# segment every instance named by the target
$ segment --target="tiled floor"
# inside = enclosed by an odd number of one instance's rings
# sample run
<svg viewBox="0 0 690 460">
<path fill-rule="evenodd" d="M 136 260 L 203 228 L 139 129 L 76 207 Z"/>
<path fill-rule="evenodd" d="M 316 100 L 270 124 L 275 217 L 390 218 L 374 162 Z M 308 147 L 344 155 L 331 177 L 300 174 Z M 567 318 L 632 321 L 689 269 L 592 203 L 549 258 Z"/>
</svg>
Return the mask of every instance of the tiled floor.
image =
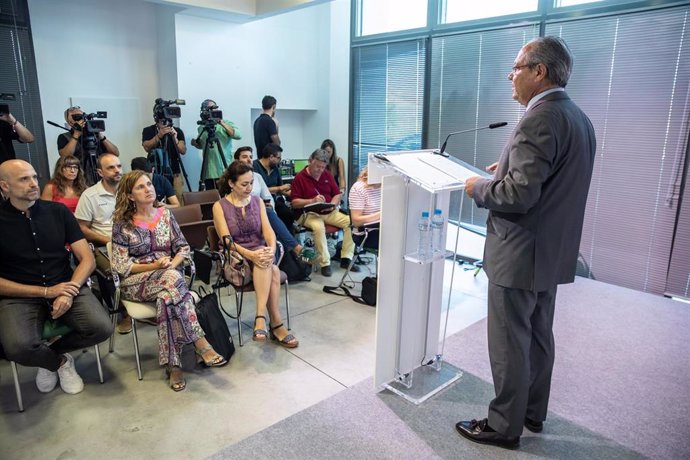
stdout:
<svg viewBox="0 0 690 460">
<path fill-rule="evenodd" d="M 237 328 L 234 320 L 227 319 L 238 350 L 227 367 L 215 369 L 199 369 L 187 374 L 187 389 L 179 394 L 169 390 L 163 371 L 157 364 L 156 336 L 154 327 L 142 325 L 139 332 L 144 380 L 137 380 L 131 336 L 117 336 L 114 353 L 107 353 L 107 343 L 101 346 L 106 382 L 99 386 L 93 351 L 73 354 L 86 384 L 85 392 L 70 397 L 58 389 L 46 395 L 39 393 L 34 386 L 35 369 L 19 367 L 26 412 L 17 413 L 10 368 L 6 361 L 0 362 L 0 456 L 5 459 L 24 458 L 38 459 L 59 458 L 203 458 L 373 375 L 376 309 L 353 302 L 348 298 L 322 293 L 322 286 L 337 284 L 343 271 L 337 268 L 330 279 L 314 274 L 312 282 L 291 285 L 291 328 L 300 341 L 299 348 L 288 350 L 271 343 L 260 344 L 251 341 L 251 330 L 254 313 L 254 297 L 249 295 L 242 315 L 244 347 L 239 347 L 236 338 Z M 477 278 L 457 266 L 453 285 L 448 330 L 451 334 L 484 317 L 486 313 L 485 297 L 486 279 L 482 272 Z M 234 299 L 223 296 L 223 304 L 234 312 Z M 450 285 L 451 261 L 446 268 L 446 286 Z"/>
</svg>

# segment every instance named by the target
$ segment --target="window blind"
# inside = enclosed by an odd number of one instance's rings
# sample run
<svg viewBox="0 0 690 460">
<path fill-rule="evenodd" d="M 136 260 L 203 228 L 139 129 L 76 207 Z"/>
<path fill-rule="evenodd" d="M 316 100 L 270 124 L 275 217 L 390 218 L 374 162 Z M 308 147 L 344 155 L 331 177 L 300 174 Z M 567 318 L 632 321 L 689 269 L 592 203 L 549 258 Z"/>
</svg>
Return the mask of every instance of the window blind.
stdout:
<svg viewBox="0 0 690 460">
<path fill-rule="evenodd" d="M 589 275 L 599 280 L 644 291 L 664 294 L 678 208 L 678 186 L 687 148 L 690 78 L 690 8 L 673 9 L 551 24 L 546 24 L 546 34 L 564 37 L 575 57 L 574 71 L 567 89 L 570 96 L 591 118 L 597 134 L 597 154 L 589 196 L 581 245 L 581 254 L 589 269 Z M 687 243 L 679 239 L 676 246 L 688 252 Z"/>
<path fill-rule="evenodd" d="M 421 148 L 423 107 L 424 73 L 426 50 L 424 39 L 358 47 L 353 49 L 353 155 L 355 159 L 354 169 L 348 177 L 356 178 L 359 171 L 367 162 L 368 153 L 374 151 L 391 151 Z"/>
<path fill-rule="evenodd" d="M 450 138 L 446 150 L 450 154 L 481 169 L 497 161 L 515 125 L 524 113 L 524 108 L 512 99 L 511 84 L 507 77 L 517 53 L 524 44 L 538 36 L 538 25 L 532 25 L 513 28 L 476 32 L 431 39 L 431 71 L 429 127 L 426 145 L 431 148 L 439 146 L 450 132 L 482 127 L 495 122 L 508 121 L 508 126 L 494 130 L 487 130 L 457 135 Z M 461 192 L 454 192 L 451 197 L 449 219 L 474 226 L 485 227 L 487 211 L 476 207 L 471 200 L 464 200 L 461 215 L 459 209 Z"/>
</svg>

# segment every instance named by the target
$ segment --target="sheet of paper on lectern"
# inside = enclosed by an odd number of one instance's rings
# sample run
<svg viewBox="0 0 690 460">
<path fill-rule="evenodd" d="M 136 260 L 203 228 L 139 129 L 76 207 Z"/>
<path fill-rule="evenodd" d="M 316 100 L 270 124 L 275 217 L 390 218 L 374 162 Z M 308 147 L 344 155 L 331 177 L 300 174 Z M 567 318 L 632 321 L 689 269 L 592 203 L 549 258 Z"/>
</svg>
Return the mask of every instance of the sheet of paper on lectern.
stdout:
<svg viewBox="0 0 690 460">
<path fill-rule="evenodd" d="M 453 186 L 459 184 L 463 184 L 468 177 L 477 175 L 482 173 L 476 169 L 460 161 L 453 158 L 448 158 L 432 153 L 432 151 L 420 151 L 416 152 L 386 155 L 386 159 L 400 171 L 420 182 L 438 188 L 443 188 Z"/>
</svg>

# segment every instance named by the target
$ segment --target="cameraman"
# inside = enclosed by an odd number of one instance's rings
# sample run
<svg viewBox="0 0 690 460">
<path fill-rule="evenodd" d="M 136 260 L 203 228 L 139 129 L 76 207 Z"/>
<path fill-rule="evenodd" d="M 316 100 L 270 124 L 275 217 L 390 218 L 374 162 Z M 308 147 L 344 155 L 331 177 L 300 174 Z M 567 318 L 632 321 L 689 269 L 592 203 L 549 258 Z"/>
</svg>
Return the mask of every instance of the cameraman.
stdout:
<svg viewBox="0 0 690 460">
<path fill-rule="evenodd" d="M 206 161 L 206 171 L 202 171 L 200 176 L 204 178 L 205 188 L 208 190 L 217 188 L 216 182 L 222 175 L 224 171 L 224 166 L 218 151 L 214 142 L 206 148 L 208 134 L 206 130 L 208 119 L 207 122 L 199 125 L 198 129 L 199 137 L 191 141 L 192 145 L 199 149 L 205 150 L 207 156 Z M 225 164 L 229 166 L 232 161 L 232 139 L 238 140 L 241 139 L 241 134 L 238 128 L 230 121 L 218 118 L 208 118 L 215 123 L 215 133 L 223 152 L 225 160 Z M 219 109 L 213 100 L 207 99 L 202 102 L 201 107 L 201 115 L 202 121 L 209 116 L 210 111 Z"/>
<path fill-rule="evenodd" d="M 64 114 L 66 121 L 71 128 L 70 132 L 60 134 L 57 139 L 57 146 L 59 154 L 62 157 L 73 155 L 80 159 L 83 164 L 82 140 L 83 130 L 87 120 L 83 117 L 84 113 L 79 106 L 67 108 Z M 97 147 L 97 154 L 100 155 L 106 153 L 110 153 L 119 157 L 119 150 L 116 145 L 106 138 L 103 132 L 96 133 Z M 81 119 L 77 121 L 72 117 L 76 116 Z"/>
<path fill-rule="evenodd" d="M 17 140 L 23 143 L 30 143 L 34 142 L 34 135 L 25 127 L 8 111 L 8 113 L 0 113 L 0 164 L 7 160 L 15 159 L 16 157 L 12 141 Z"/>
<path fill-rule="evenodd" d="M 145 151 L 151 155 L 158 156 L 157 161 L 152 163 L 160 163 L 160 166 L 156 172 L 162 175 L 170 181 L 173 185 L 178 201 L 182 203 L 182 195 L 184 188 L 184 181 L 181 171 L 180 160 L 179 155 L 184 155 L 187 150 L 183 131 L 179 128 L 172 126 L 172 120 L 164 118 L 159 114 L 154 113 L 154 117 L 156 124 L 145 127 L 142 131 L 142 145 Z"/>
</svg>

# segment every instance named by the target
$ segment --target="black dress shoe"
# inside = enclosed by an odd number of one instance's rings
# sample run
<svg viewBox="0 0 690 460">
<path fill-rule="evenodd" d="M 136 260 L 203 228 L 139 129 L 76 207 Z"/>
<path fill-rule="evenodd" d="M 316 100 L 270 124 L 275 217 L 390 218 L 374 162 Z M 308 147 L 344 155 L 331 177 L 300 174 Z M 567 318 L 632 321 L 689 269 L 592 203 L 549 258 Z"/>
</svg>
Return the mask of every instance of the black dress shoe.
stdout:
<svg viewBox="0 0 690 460">
<path fill-rule="evenodd" d="M 528 418 L 525 418 L 524 422 L 524 426 L 529 430 L 535 433 L 539 433 L 543 431 L 543 422 L 539 421 L 534 421 Z"/>
<path fill-rule="evenodd" d="M 519 447 L 519 443 L 520 437 L 507 437 L 493 430 L 488 424 L 488 419 L 485 418 L 479 421 L 475 420 L 467 421 L 461 421 L 456 424 L 456 430 L 464 437 L 477 443 L 493 445 L 500 447 L 512 449 Z"/>
</svg>

